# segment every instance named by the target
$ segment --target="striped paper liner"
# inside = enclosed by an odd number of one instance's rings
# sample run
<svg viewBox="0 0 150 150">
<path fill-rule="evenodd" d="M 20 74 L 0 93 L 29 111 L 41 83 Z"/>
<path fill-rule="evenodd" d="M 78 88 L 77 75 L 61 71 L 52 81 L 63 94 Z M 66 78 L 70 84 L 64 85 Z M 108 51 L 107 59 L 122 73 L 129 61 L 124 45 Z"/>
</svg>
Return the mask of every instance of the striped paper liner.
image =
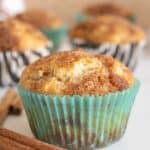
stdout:
<svg viewBox="0 0 150 150">
<path fill-rule="evenodd" d="M 46 142 L 53 144 L 58 145 L 67 149 L 78 150 L 83 150 L 94 149 L 98 147 L 103 147 L 113 143 L 118 140 L 124 135 L 127 125 L 131 110 L 140 85 L 139 81 L 136 78 L 134 85 L 130 88 L 121 92 L 111 93 L 104 96 L 91 96 L 85 95 L 81 96 L 77 95 L 69 96 L 61 96 L 45 95 L 32 92 L 25 89 L 20 85 L 18 85 L 18 90 L 22 99 L 26 112 L 31 129 L 35 136 L 39 139 Z"/>
<path fill-rule="evenodd" d="M 19 76 L 20 78 L 22 72 L 27 65 L 30 64 L 41 57 L 46 56 L 49 54 L 50 54 L 51 45 L 49 45 L 49 46 L 32 51 L 30 50 L 24 51 L 26 52 L 10 51 L 0 52 L 0 86 L 15 86 L 19 79 Z"/>
<path fill-rule="evenodd" d="M 123 63 L 133 71 L 134 71 L 137 65 L 139 60 L 139 56 L 141 55 L 142 50 L 143 50 L 145 45 L 145 41 L 142 41 L 138 43 L 125 44 L 119 45 L 107 43 L 102 44 L 98 45 L 94 45 L 89 43 L 85 43 L 85 41 L 78 39 L 73 39 L 75 40 L 71 41 L 73 48 L 83 48 L 88 52 L 92 53 L 93 54 L 102 54 L 111 56 L 117 59 Z"/>
</svg>

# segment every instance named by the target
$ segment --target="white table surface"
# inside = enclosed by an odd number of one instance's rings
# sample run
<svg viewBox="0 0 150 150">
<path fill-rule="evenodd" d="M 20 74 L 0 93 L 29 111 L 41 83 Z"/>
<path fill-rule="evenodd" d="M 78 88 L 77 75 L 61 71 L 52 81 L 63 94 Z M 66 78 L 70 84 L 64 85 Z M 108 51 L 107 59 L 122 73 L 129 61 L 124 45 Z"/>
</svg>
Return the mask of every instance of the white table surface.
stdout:
<svg viewBox="0 0 150 150">
<path fill-rule="evenodd" d="M 140 90 L 140 91 L 136 99 L 129 121 L 125 136 L 118 142 L 108 147 L 103 149 L 104 150 L 150 150 L 150 53 L 146 52 L 142 57 L 141 55 L 141 60 L 135 74 L 140 80 L 142 84 Z M 5 127 L 9 129 L 13 130 L 17 132 L 28 136 L 33 137 L 33 135 L 29 127 L 25 113 L 24 111 L 22 115 L 17 117 L 11 116 L 5 121 L 4 126 Z M 0 89 L 0 96 L 2 96 L 5 90 L 4 89 Z M 70 48 L 63 44 L 62 49 L 65 49 Z"/>
</svg>

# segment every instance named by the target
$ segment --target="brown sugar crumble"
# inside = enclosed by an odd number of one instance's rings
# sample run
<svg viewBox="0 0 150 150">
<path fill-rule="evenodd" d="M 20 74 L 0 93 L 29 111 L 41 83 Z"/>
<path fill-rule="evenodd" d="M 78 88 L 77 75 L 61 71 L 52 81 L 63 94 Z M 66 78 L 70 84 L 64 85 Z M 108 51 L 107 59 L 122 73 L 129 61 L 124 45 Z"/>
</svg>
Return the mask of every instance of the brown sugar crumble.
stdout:
<svg viewBox="0 0 150 150">
<path fill-rule="evenodd" d="M 32 9 L 34 10 L 29 10 L 23 13 L 16 15 L 15 19 L 16 17 L 19 20 L 29 23 L 38 28 L 49 28 L 54 29 L 59 28 L 63 24 L 62 20 L 51 12 L 45 11 L 46 10 Z"/>
<path fill-rule="evenodd" d="M 20 81 L 20 85 L 24 87 L 24 88 L 33 92 L 36 92 L 48 95 L 105 95 L 109 93 L 120 91 L 127 89 L 132 86 L 134 81 L 133 76 L 129 69 L 118 61 L 109 56 L 105 56 L 101 55 L 97 56 L 87 53 L 81 49 L 69 51 L 57 53 L 43 58 L 28 66 L 23 73 Z"/>
<path fill-rule="evenodd" d="M 7 19 L 9 20 L 1 21 L 0 22 L 0 51 L 20 51 L 31 50 L 35 50 L 41 48 L 42 48 L 48 45 L 48 41 L 46 37 L 40 32 L 35 28 L 29 24 L 21 22 L 17 20 L 13 19 Z"/>
<path fill-rule="evenodd" d="M 79 39 L 89 43 L 94 44 L 108 43 L 117 44 L 136 43 L 144 40 L 145 35 L 142 29 L 136 25 L 129 22 L 125 19 L 118 16 L 110 15 L 103 15 L 92 19 L 87 20 L 78 24 L 72 28 L 70 32 L 70 36 L 71 40 Z"/>
<path fill-rule="evenodd" d="M 123 6 L 120 4 L 113 3 L 107 2 L 103 3 L 100 3 L 92 5 L 88 6 L 90 7 L 85 8 L 84 12 L 89 15 L 96 16 L 106 14 L 112 14 L 120 16 L 125 17 L 133 16 L 134 14 L 128 7 L 124 6 Z"/>
</svg>

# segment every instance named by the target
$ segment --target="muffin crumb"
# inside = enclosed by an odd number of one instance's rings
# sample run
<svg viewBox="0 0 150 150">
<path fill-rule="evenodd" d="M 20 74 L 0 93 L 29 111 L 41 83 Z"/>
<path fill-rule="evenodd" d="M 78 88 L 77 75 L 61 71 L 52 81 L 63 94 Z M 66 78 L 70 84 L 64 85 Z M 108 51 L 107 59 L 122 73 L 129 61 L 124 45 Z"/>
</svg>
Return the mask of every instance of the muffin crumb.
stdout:
<svg viewBox="0 0 150 150">
<path fill-rule="evenodd" d="M 141 28 L 140 28 L 136 25 L 129 22 L 125 19 L 118 16 L 110 15 L 104 15 L 82 22 L 74 27 L 72 29 L 70 33 L 70 37 L 72 41 L 77 40 L 81 40 L 86 42 L 84 43 L 89 43 L 93 44 L 98 45 L 102 43 L 119 44 L 136 43 L 144 40 L 144 33 Z"/>
<path fill-rule="evenodd" d="M 85 13 L 89 15 L 96 16 L 107 14 L 112 14 L 124 17 L 129 17 L 134 15 L 134 13 L 127 7 L 123 5 L 115 3 L 105 2 L 104 3 L 100 3 L 92 5 L 91 5 L 84 10 Z"/>
<path fill-rule="evenodd" d="M 114 92 L 121 91 L 127 89 L 132 86 L 134 81 L 133 76 L 129 69 L 122 64 L 118 61 L 109 56 L 99 55 L 92 55 L 88 53 L 81 49 L 77 49 L 71 51 L 61 52 L 42 58 L 34 63 L 28 66 L 23 73 L 21 78 L 20 83 L 23 87 L 34 92 L 50 95 L 105 95 Z"/>
<path fill-rule="evenodd" d="M 0 21 L 0 51 L 15 51 L 36 50 L 40 48 L 46 47 L 48 45 L 48 41 L 46 37 L 40 32 L 35 28 L 29 24 L 25 23 L 22 22 L 15 19 L 9 19 L 5 21 Z"/>
<path fill-rule="evenodd" d="M 16 15 L 15 19 L 16 17 L 19 20 L 29 23 L 38 28 L 50 28 L 55 29 L 59 28 L 63 24 L 61 19 L 55 15 L 51 12 L 45 11 L 46 10 L 32 9 L 34 10 L 29 10 L 23 13 Z"/>
</svg>

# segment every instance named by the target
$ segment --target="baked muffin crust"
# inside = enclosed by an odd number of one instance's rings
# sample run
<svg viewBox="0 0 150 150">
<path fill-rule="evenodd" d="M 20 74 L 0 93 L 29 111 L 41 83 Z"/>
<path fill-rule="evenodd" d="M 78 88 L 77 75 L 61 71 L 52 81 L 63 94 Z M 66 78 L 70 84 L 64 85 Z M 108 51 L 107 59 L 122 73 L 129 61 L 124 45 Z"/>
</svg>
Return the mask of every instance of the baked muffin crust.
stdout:
<svg viewBox="0 0 150 150">
<path fill-rule="evenodd" d="M 27 67 L 23 73 L 20 81 L 20 85 L 24 87 L 24 88 L 33 92 L 36 92 L 48 95 L 104 95 L 113 92 L 121 91 L 126 89 L 132 86 L 134 81 L 133 82 L 133 77 L 131 72 L 122 64 L 116 60 L 111 57 L 101 55 L 95 56 L 85 52 L 81 49 L 70 51 L 57 53 L 41 59 L 32 64 Z"/>
<path fill-rule="evenodd" d="M 38 50 L 36 49 L 42 48 L 48 45 L 48 41 L 46 37 L 40 32 L 32 26 L 30 24 L 24 23 L 15 19 L 8 19 L 8 20 L 0 22 L 0 51 L 21 51 L 34 50 Z"/>
<path fill-rule="evenodd" d="M 88 15 L 92 16 L 96 16 L 108 14 L 119 15 L 117 16 L 127 17 L 132 16 L 134 15 L 132 11 L 130 9 L 123 5 L 114 3 L 106 2 L 104 3 L 100 3 L 92 5 L 91 5 L 84 10 L 84 12 Z"/>
<path fill-rule="evenodd" d="M 53 13 L 42 10 L 35 9 L 33 10 L 29 10 L 23 13 L 16 15 L 16 18 L 22 21 L 29 23 L 38 28 L 50 28 L 55 29 L 60 27 L 61 25 L 62 27 L 62 20 L 60 18 L 53 14 Z"/>
<path fill-rule="evenodd" d="M 97 17 L 83 22 L 77 25 L 71 30 L 70 35 L 71 39 L 74 40 L 80 40 L 94 44 L 108 43 L 115 44 L 116 44 L 136 43 L 143 40 L 144 38 L 144 33 L 141 28 L 127 21 L 127 20 L 117 16 L 111 15 L 103 15 L 98 17 Z"/>
</svg>

